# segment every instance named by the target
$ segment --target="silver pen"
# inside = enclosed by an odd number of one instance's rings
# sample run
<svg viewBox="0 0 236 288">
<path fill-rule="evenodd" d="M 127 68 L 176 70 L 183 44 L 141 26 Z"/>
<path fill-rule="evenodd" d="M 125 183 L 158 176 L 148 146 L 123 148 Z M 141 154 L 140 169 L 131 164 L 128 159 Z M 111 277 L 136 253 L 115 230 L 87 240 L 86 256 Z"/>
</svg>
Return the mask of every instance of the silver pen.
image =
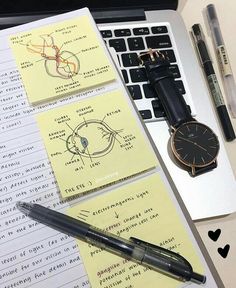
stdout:
<svg viewBox="0 0 236 288">
<path fill-rule="evenodd" d="M 134 261 L 149 268 L 175 277 L 184 281 L 192 281 L 199 284 L 205 283 L 206 277 L 193 271 L 192 267 L 188 261 L 183 257 L 176 253 L 163 248 L 143 241 L 136 238 L 131 238 L 127 240 L 113 234 L 105 232 L 97 228 L 79 220 L 53 210 L 49 209 L 38 204 L 34 204 L 23 202 L 17 202 L 16 207 L 23 213 L 38 222 L 83 241 L 91 244 L 129 260 Z"/>
<path fill-rule="evenodd" d="M 213 4 L 209 4 L 206 8 L 208 22 L 209 24 L 213 40 L 213 42 L 216 52 L 219 64 L 225 90 L 226 94 L 227 100 L 232 117 L 236 118 L 236 87 L 234 77 L 231 68 L 228 55 L 226 49 L 222 35 L 218 19 L 215 8 Z"/>
</svg>

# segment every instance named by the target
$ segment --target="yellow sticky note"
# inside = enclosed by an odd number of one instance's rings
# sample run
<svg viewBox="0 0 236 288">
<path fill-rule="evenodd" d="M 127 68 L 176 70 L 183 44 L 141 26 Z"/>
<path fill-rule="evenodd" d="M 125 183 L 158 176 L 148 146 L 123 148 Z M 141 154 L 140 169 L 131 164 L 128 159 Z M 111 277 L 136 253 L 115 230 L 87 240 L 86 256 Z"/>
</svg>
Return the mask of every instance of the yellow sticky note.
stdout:
<svg viewBox="0 0 236 288">
<path fill-rule="evenodd" d="M 136 116 L 131 109 L 125 96 L 119 90 L 110 92 L 58 108 L 42 113 L 37 116 L 38 123 L 53 170 L 63 197 L 67 197 L 89 191 L 115 182 L 149 169 L 158 165 L 157 158 L 141 128 Z"/>
<path fill-rule="evenodd" d="M 64 96 L 74 93 L 86 88 L 102 84 L 115 79 L 115 75 L 113 69 L 110 65 L 110 61 L 105 53 L 104 49 L 101 45 L 88 16 L 83 16 L 67 20 L 14 35 L 9 36 L 10 46 L 13 51 L 17 65 L 23 81 L 28 98 L 30 103 L 38 103 L 52 98 Z"/>
<path fill-rule="evenodd" d="M 68 210 L 69 215 L 101 229 L 126 239 L 130 237 L 135 237 L 150 243 L 175 251 L 185 257 L 191 264 L 195 272 L 202 273 L 203 269 L 200 260 L 183 223 L 180 218 L 163 182 L 158 174 L 154 174 L 145 178 L 78 205 Z M 87 272 L 92 287 L 100 288 L 113 287 L 125 288 L 129 287 L 134 288 L 149 288 L 160 287 L 171 288 L 180 287 L 182 282 L 122 258 L 99 248 L 78 240 L 79 250 Z"/>
</svg>

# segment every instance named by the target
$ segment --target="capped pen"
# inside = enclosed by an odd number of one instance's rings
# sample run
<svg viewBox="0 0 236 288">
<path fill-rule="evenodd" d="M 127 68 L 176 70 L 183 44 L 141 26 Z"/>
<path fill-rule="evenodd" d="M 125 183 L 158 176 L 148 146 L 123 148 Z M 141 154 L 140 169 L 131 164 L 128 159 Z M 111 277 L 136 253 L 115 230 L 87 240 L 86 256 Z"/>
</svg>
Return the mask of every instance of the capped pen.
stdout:
<svg viewBox="0 0 236 288">
<path fill-rule="evenodd" d="M 220 68 L 220 70 L 225 90 L 226 97 L 229 107 L 229 109 L 233 118 L 236 118 L 236 86 L 233 74 L 231 68 L 228 55 L 227 52 L 222 35 L 215 7 L 213 4 L 209 4 L 208 6 L 207 4 L 206 11 L 207 17 L 213 40 L 214 47 L 216 51 L 216 54 Z"/>
<path fill-rule="evenodd" d="M 182 256 L 172 251 L 144 241 L 132 237 L 128 240 L 107 232 L 105 232 L 100 229 L 80 220 L 79 220 L 37 204 L 33 204 L 24 202 L 17 202 L 16 206 L 21 212 L 38 222 L 71 236 L 96 246 L 114 254 L 142 265 L 159 272 L 176 277 L 177 278 L 184 281 L 191 281 L 200 284 L 206 282 L 206 276 L 200 274 L 193 271 L 191 264 Z"/>
<path fill-rule="evenodd" d="M 192 27 L 192 33 L 193 37 L 199 56 L 206 78 L 214 103 L 220 122 L 226 141 L 233 141 L 236 137 L 224 100 L 216 75 L 213 67 L 211 58 L 207 48 L 204 35 L 201 28 L 200 24 L 194 24 Z"/>
</svg>

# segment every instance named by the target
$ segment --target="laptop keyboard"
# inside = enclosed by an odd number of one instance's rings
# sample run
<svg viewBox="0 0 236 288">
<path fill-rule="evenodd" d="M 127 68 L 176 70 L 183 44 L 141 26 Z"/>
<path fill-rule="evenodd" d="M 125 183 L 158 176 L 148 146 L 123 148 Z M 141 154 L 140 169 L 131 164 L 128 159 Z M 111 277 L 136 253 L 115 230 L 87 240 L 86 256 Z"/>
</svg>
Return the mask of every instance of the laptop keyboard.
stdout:
<svg viewBox="0 0 236 288">
<path fill-rule="evenodd" d="M 186 92 L 176 58 L 175 53 L 168 30 L 167 26 L 156 26 L 145 26 L 120 29 L 109 29 L 105 30 L 104 27 L 100 29 L 101 34 L 107 45 L 115 49 L 123 78 L 132 97 L 144 121 L 148 121 L 163 120 L 165 116 L 162 106 L 155 92 L 149 84 L 145 73 L 145 69 L 139 65 L 138 56 L 140 52 L 144 52 L 148 50 L 148 48 L 159 49 L 169 60 L 171 64 L 170 69 L 175 79 L 178 88 L 182 95 L 186 98 Z M 187 99 L 184 100 L 188 103 Z"/>
</svg>

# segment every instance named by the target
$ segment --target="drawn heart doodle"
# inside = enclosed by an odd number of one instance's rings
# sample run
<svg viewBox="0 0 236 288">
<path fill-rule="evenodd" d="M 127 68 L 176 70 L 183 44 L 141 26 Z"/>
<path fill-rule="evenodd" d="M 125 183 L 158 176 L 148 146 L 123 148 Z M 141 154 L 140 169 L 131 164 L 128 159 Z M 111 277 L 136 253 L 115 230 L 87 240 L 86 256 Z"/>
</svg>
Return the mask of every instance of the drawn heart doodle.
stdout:
<svg viewBox="0 0 236 288">
<path fill-rule="evenodd" d="M 218 248 L 218 253 L 224 258 L 226 258 L 228 254 L 230 247 L 230 246 L 228 243 L 227 246 L 226 244 L 224 248 Z"/>
<path fill-rule="evenodd" d="M 221 233 L 221 229 L 218 229 L 214 231 L 209 230 L 211 231 L 208 231 L 208 235 L 211 240 L 216 241 L 217 241 Z"/>
</svg>

